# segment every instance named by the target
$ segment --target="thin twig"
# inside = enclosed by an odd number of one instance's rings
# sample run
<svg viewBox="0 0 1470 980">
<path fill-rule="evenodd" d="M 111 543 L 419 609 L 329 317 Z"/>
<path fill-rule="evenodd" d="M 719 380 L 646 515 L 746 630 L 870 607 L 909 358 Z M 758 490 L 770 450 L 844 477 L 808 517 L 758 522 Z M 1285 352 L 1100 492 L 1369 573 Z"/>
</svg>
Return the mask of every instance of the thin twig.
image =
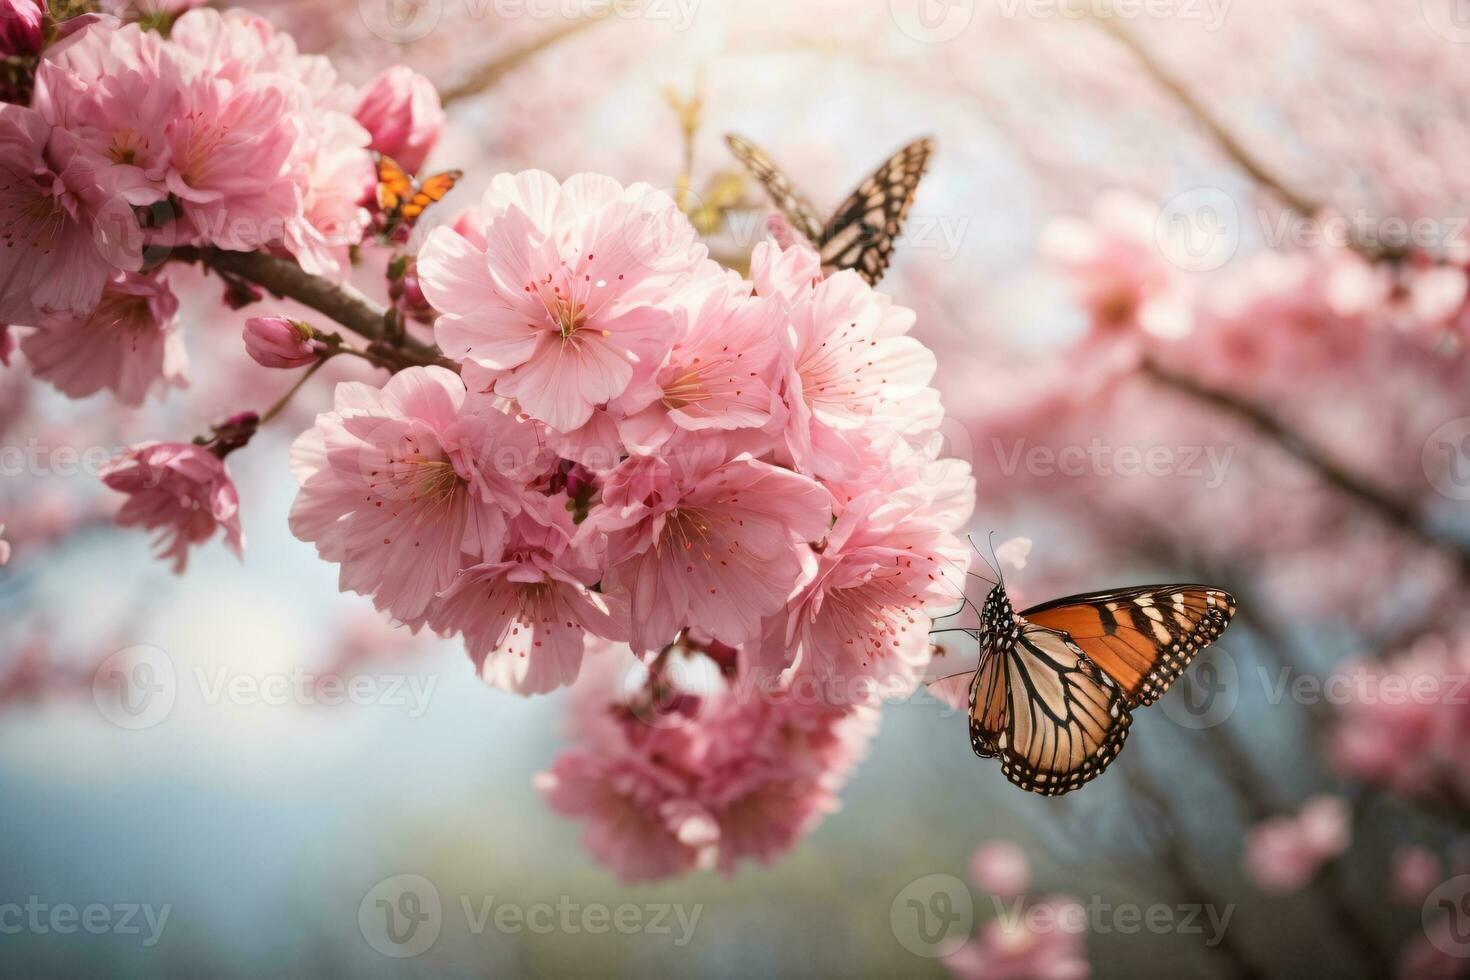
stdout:
<svg viewBox="0 0 1470 980">
<path fill-rule="evenodd" d="M 1291 428 L 1268 409 L 1228 392 L 1213 388 L 1197 380 L 1163 367 L 1155 361 L 1146 359 L 1141 366 L 1141 373 L 1154 382 L 1232 416 L 1312 469 L 1324 482 L 1374 512 L 1387 523 L 1456 561 L 1462 577 L 1470 580 L 1470 550 L 1435 533 L 1413 505 L 1372 484 L 1335 460 L 1323 449 Z"/>
<path fill-rule="evenodd" d="M 1275 173 L 1258 157 L 1179 79 L 1156 59 L 1152 53 L 1129 28 L 1113 17 L 1097 17 L 1093 21 L 1129 51 L 1148 76 L 1206 131 L 1225 155 L 1239 166 L 1259 185 L 1267 189 L 1291 209 L 1304 217 L 1312 217 L 1324 210 L 1324 204 L 1293 188 L 1287 180 Z M 1395 260 L 1404 257 L 1400 251 L 1376 247 L 1354 239 L 1348 245 L 1370 261 Z"/>
<path fill-rule="evenodd" d="M 483 65 L 461 83 L 443 89 L 440 96 L 442 104 L 447 106 L 454 102 L 476 95 L 491 88 L 510 72 L 533 59 L 538 54 L 608 18 L 606 14 L 586 16 L 562 25 L 526 45 Z"/>
</svg>

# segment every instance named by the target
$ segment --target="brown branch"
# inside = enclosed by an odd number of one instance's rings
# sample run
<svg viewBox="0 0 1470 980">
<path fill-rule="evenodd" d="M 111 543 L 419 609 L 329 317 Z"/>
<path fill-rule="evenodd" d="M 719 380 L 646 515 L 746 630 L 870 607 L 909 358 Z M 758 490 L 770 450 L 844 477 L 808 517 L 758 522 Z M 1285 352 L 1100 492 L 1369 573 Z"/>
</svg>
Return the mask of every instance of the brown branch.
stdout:
<svg viewBox="0 0 1470 980">
<path fill-rule="evenodd" d="M 1227 392 L 1212 388 L 1197 380 L 1172 371 L 1147 358 L 1140 367 L 1142 374 L 1157 384 L 1198 401 L 1235 418 L 1309 467 L 1327 484 L 1372 511 L 1387 523 L 1455 561 L 1462 576 L 1470 581 L 1470 550 L 1435 533 L 1415 506 L 1374 485 L 1335 460 L 1326 451 L 1295 431 L 1267 409 Z"/>
<path fill-rule="evenodd" d="M 371 341 L 374 354 L 401 367 L 435 364 L 459 370 L 435 348 L 407 336 L 392 345 L 392 312 L 349 285 L 307 273 L 291 260 L 260 253 L 231 252 L 207 248 L 184 247 L 174 250 L 171 259 L 198 263 L 217 272 L 247 280 L 276 296 L 291 299 L 327 316 L 338 324 Z"/>
<path fill-rule="evenodd" d="M 1287 180 L 1275 173 L 1240 140 L 1189 88 L 1158 60 L 1130 29 L 1113 17 L 1095 18 L 1095 23 L 1127 49 L 1151 79 L 1208 133 L 1223 153 L 1243 170 L 1259 185 L 1270 191 L 1292 210 L 1305 217 L 1312 217 L 1323 210 L 1324 204 L 1291 187 Z M 1371 261 L 1402 259 L 1403 255 L 1399 250 L 1377 247 L 1355 240 L 1349 243 L 1354 250 Z"/>
<path fill-rule="evenodd" d="M 586 16 L 562 25 L 526 45 L 484 65 L 458 84 L 442 89 L 440 96 L 442 104 L 446 106 L 490 89 L 505 76 L 544 51 L 567 39 L 579 34 L 595 24 L 608 19 L 606 14 Z"/>
</svg>

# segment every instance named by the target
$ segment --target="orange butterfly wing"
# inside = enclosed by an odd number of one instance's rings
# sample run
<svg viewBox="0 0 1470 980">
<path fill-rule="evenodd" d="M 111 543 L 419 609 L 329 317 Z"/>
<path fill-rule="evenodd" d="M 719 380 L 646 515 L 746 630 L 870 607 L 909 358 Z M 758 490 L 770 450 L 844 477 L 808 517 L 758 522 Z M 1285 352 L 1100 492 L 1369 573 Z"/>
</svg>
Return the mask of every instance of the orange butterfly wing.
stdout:
<svg viewBox="0 0 1470 980">
<path fill-rule="evenodd" d="M 1185 670 L 1196 654 L 1219 637 L 1237 610 L 1234 598 L 1222 590 L 1196 585 L 1163 585 L 1072 596 L 1023 611 L 1021 616 L 1030 623 L 1067 634 L 1094 664 L 1120 685 L 1130 708 L 1154 703 Z"/>
<path fill-rule="evenodd" d="M 401 207 L 401 215 L 404 221 L 412 223 L 431 205 L 443 199 L 463 176 L 463 170 L 452 170 L 429 177 L 419 186 L 411 198 Z"/>
</svg>

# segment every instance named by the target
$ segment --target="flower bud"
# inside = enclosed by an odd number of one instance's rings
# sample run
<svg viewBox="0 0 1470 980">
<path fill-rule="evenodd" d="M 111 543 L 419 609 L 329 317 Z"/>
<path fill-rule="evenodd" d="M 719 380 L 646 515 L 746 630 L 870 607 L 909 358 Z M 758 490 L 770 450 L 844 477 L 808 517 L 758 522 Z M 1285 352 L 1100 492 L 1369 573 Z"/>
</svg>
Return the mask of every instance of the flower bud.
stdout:
<svg viewBox="0 0 1470 980">
<path fill-rule="evenodd" d="M 247 351 L 256 362 L 265 367 L 286 369 L 306 366 L 316 362 L 325 347 L 316 337 L 315 332 L 309 325 L 277 315 L 262 317 L 252 317 L 247 321 L 243 334 Z"/>
<path fill-rule="evenodd" d="M 43 24 L 45 4 L 39 0 L 0 0 L 0 57 L 33 55 L 39 53 L 44 43 Z"/>
<path fill-rule="evenodd" d="M 384 70 L 363 91 L 355 113 L 356 120 L 372 135 L 371 149 L 392 158 L 408 172 L 417 172 L 438 140 L 447 120 L 434 86 L 425 77 L 400 64 Z"/>
</svg>

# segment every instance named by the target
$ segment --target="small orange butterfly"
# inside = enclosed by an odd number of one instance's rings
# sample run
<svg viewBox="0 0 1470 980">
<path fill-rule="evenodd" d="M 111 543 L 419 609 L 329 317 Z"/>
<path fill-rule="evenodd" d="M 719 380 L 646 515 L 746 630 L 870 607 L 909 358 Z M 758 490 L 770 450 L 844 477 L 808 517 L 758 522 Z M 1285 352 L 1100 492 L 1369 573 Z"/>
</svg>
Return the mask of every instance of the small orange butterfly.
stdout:
<svg viewBox="0 0 1470 980">
<path fill-rule="evenodd" d="M 390 157 L 384 155 L 378 158 L 378 176 L 377 199 L 385 220 L 386 232 L 390 234 L 402 228 L 411 228 L 428 207 L 443 199 L 463 176 L 463 170 L 452 170 L 436 174 L 418 182 Z"/>
</svg>

